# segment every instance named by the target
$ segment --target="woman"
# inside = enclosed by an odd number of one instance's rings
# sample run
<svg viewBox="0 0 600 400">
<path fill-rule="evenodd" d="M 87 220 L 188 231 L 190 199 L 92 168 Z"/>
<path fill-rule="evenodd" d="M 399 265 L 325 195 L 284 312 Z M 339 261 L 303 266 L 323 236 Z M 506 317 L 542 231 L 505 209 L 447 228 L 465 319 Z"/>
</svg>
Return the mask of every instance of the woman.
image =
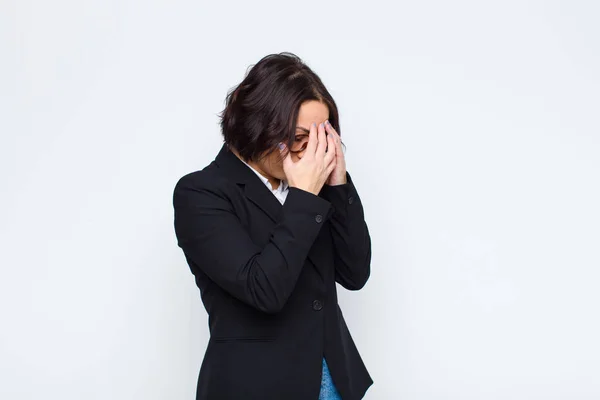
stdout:
<svg viewBox="0 0 600 400">
<path fill-rule="evenodd" d="M 175 233 L 200 291 L 209 318 L 210 338 L 199 374 L 196 399 L 225 399 L 290 400 L 361 399 L 373 382 L 356 348 L 337 302 L 336 282 L 348 290 L 360 290 L 370 276 L 371 242 L 360 199 L 345 166 L 336 104 L 317 75 L 292 53 L 267 55 L 253 66 L 239 86 L 228 94 L 225 108 L 220 115 L 224 144 L 214 161 L 203 169 L 183 176 L 177 183 L 173 195 Z"/>
</svg>

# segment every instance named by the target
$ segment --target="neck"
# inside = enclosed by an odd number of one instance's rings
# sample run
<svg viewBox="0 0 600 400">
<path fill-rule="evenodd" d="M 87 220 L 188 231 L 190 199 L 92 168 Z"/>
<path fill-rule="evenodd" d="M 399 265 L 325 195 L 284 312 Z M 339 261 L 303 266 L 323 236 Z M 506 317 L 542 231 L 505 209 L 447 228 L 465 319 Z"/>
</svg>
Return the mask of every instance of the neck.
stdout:
<svg viewBox="0 0 600 400">
<path fill-rule="evenodd" d="M 272 189 L 274 190 L 278 188 L 280 184 L 280 180 L 264 172 L 257 164 L 252 161 L 248 161 L 244 160 L 243 159 L 237 151 L 237 150 L 232 147 L 230 147 L 230 149 L 239 159 L 243 161 L 249 165 L 257 171 L 264 177 L 268 180 L 271 185 Z"/>
</svg>

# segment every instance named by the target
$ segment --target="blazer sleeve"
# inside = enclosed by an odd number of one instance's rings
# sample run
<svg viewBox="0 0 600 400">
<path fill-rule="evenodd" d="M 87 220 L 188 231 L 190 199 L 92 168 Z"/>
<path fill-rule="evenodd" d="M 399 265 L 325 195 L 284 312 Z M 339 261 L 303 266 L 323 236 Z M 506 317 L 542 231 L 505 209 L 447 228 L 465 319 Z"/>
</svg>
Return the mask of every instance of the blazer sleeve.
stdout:
<svg viewBox="0 0 600 400">
<path fill-rule="evenodd" d="M 230 200 L 214 179 L 187 179 L 183 177 L 177 183 L 173 193 L 174 225 L 178 243 L 188 259 L 198 266 L 209 278 L 232 296 L 265 313 L 277 313 L 283 308 L 294 288 L 310 249 L 325 221 L 334 213 L 330 202 L 307 191 L 291 186 L 279 220 L 270 235 L 268 244 L 261 248 L 255 244 L 235 213 Z"/>
<path fill-rule="evenodd" d="M 371 241 L 368 227 L 364 218 L 364 211 L 360 198 L 349 173 L 347 172 L 347 184 L 331 186 L 325 184 L 319 195 L 330 202 L 334 208 L 334 212 L 330 220 L 334 249 L 335 271 L 335 280 L 348 290 L 359 290 L 365 285 L 370 275 L 371 249 Z"/>
</svg>

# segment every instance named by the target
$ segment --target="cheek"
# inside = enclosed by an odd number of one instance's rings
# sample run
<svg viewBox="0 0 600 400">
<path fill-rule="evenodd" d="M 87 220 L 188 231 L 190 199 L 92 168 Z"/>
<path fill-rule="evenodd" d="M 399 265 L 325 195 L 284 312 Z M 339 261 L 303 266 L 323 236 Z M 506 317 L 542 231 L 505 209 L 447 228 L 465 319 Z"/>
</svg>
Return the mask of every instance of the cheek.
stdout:
<svg viewBox="0 0 600 400">
<path fill-rule="evenodd" d="M 277 160 L 270 164 L 270 174 L 275 177 L 280 179 L 284 179 L 285 178 L 285 174 L 283 168 L 283 163 L 281 160 Z"/>
</svg>

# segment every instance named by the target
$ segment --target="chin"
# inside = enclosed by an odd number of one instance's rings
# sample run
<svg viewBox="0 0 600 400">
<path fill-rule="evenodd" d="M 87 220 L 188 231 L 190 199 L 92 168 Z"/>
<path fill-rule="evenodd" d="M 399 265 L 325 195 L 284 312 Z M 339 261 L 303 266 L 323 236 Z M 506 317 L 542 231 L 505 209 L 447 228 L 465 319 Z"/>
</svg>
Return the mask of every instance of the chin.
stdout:
<svg viewBox="0 0 600 400">
<path fill-rule="evenodd" d="M 286 173 L 280 172 L 282 173 L 278 173 L 274 175 L 273 176 L 278 179 L 283 180 L 287 180 L 285 174 Z"/>
</svg>

